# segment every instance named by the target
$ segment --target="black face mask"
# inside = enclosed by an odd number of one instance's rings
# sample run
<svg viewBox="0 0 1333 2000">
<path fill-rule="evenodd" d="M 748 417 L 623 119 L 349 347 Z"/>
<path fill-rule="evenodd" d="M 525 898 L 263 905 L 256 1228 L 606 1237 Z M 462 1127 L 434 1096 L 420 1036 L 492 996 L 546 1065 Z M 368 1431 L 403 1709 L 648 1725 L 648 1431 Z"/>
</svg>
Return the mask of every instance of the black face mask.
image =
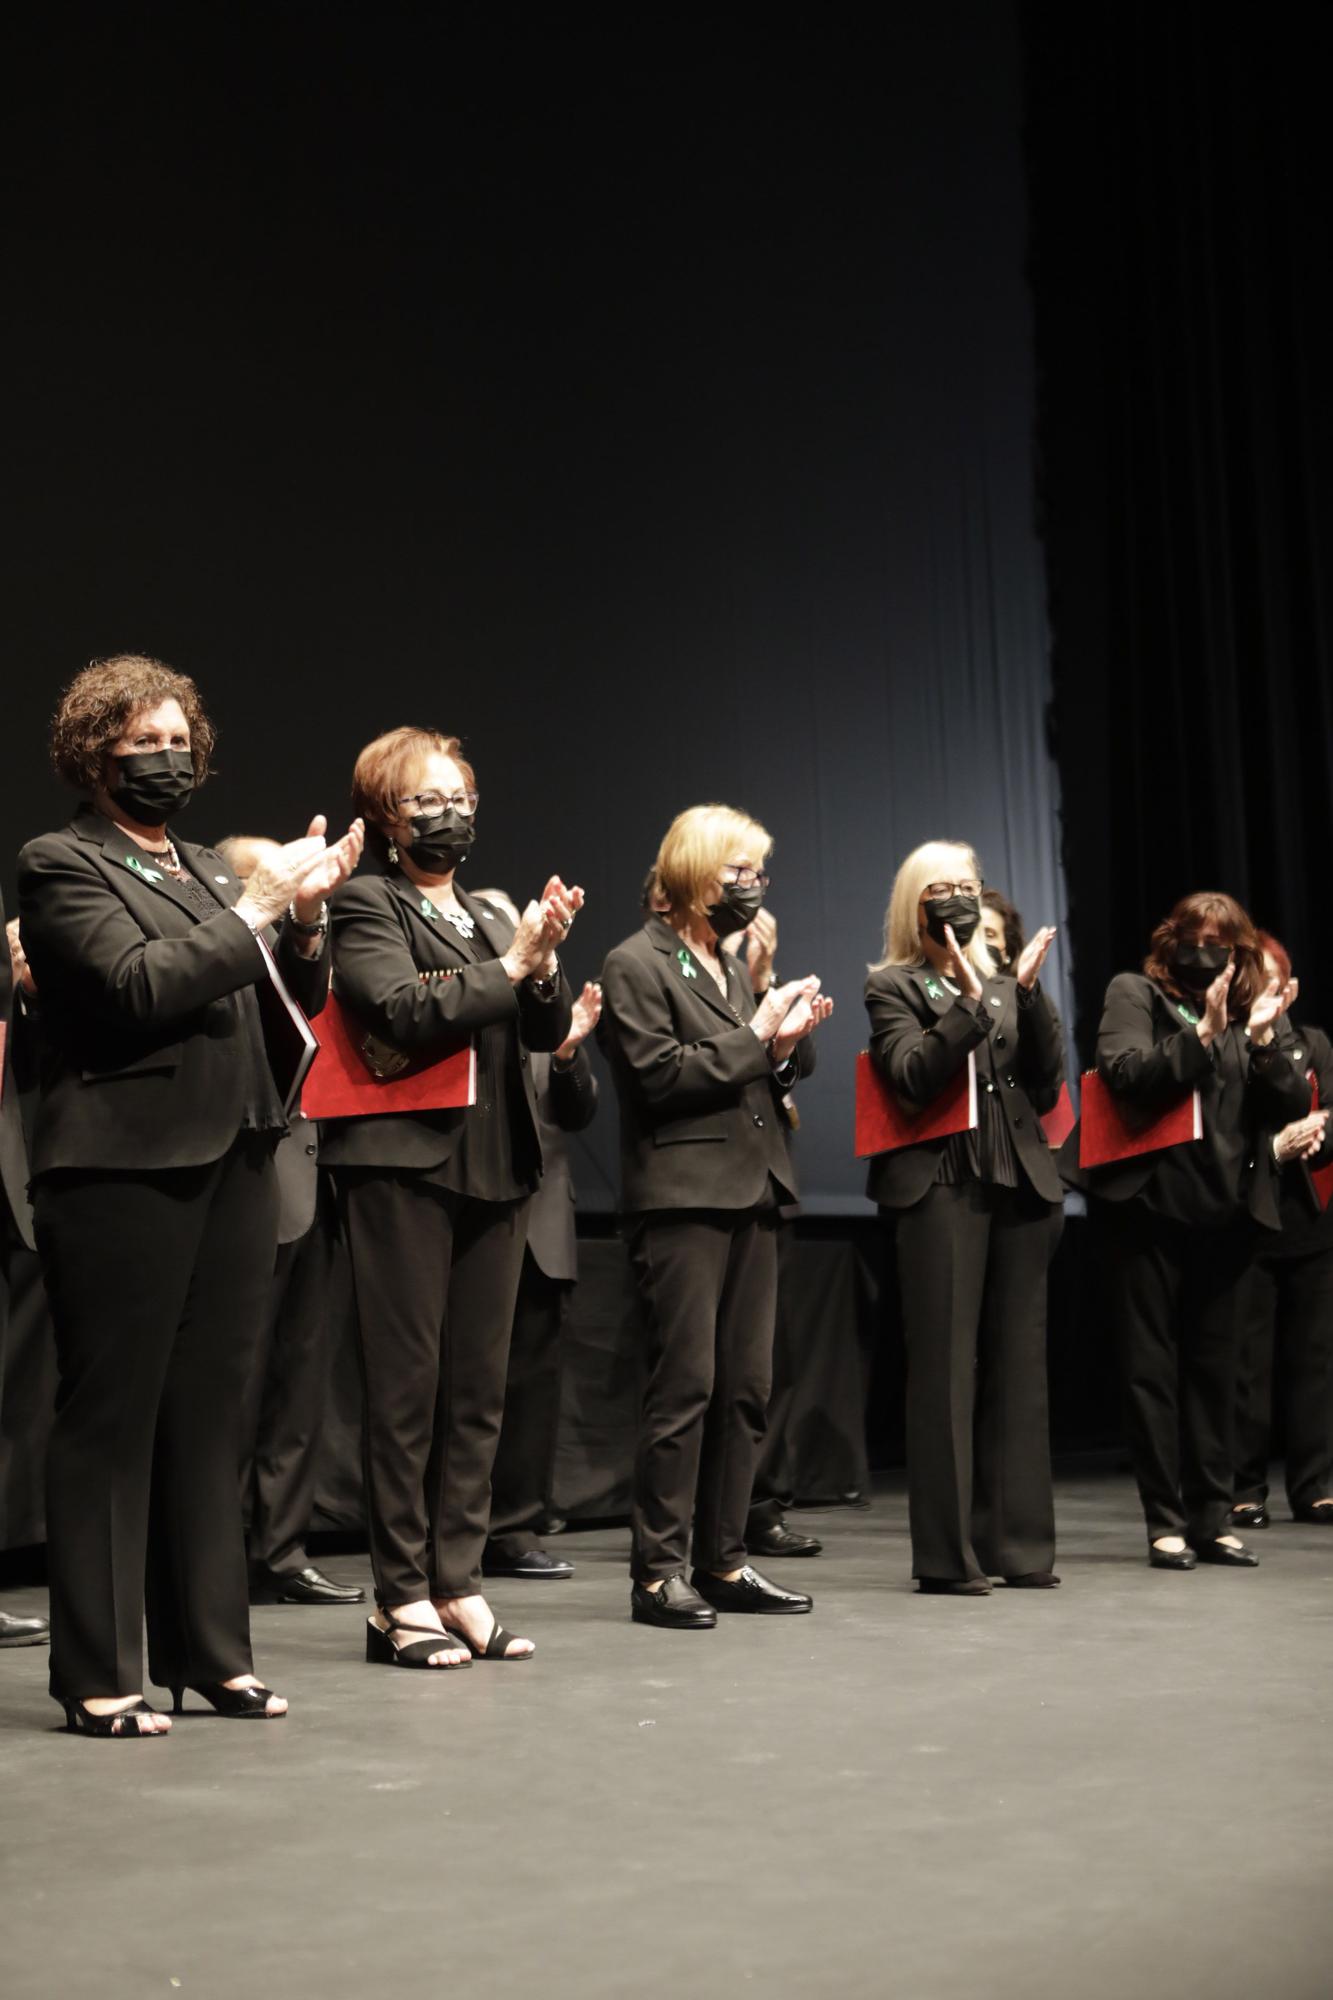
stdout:
<svg viewBox="0 0 1333 2000">
<path fill-rule="evenodd" d="M 746 929 L 757 915 L 762 907 L 764 891 L 758 886 L 742 887 L 737 884 L 725 884 L 721 900 L 706 908 L 707 919 L 717 937 L 724 938 Z"/>
<path fill-rule="evenodd" d="M 169 750 L 148 753 L 136 753 L 115 757 L 119 782 L 110 791 L 111 798 L 132 818 L 144 825 L 158 825 L 189 804 L 195 788 L 194 764 L 190 751 Z"/>
<path fill-rule="evenodd" d="M 926 914 L 927 933 L 933 941 L 942 946 L 948 945 L 943 931 L 946 924 L 952 929 L 957 945 L 965 948 L 980 924 L 981 907 L 979 898 L 972 896 L 952 895 L 947 897 L 925 899 L 923 906 Z"/>
<path fill-rule="evenodd" d="M 416 865 L 431 871 L 448 872 L 464 862 L 475 838 L 475 826 L 472 818 L 463 816 L 450 807 L 438 814 L 414 816 L 410 821 L 413 837 L 408 851 Z"/>
<path fill-rule="evenodd" d="M 1192 991 L 1203 992 L 1225 969 L 1231 958 L 1231 948 L 1223 945 L 1213 946 L 1183 943 L 1177 946 L 1174 968 L 1180 983 Z"/>
</svg>

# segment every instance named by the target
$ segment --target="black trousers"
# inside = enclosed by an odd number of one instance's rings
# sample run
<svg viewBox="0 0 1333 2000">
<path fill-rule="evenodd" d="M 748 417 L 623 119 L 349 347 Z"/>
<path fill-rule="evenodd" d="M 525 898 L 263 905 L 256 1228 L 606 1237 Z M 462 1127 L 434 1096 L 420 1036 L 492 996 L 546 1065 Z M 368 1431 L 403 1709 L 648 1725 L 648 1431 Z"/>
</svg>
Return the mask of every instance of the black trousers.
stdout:
<svg viewBox="0 0 1333 2000">
<path fill-rule="evenodd" d="M 316 1217 L 304 1237 L 278 1246 L 269 1302 L 246 1394 L 241 1488 L 250 1557 L 276 1575 L 296 1575 L 307 1563 L 306 1547 L 316 1491 L 320 1435 L 332 1363 L 332 1342 L 340 1320 L 334 1311 L 334 1278 L 339 1268 L 336 1203 L 329 1175 L 319 1174 Z"/>
<path fill-rule="evenodd" d="M 1130 1443 L 1149 1539 L 1175 1534 L 1197 1544 L 1225 1532 L 1234 1484 L 1234 1419 L 1245 1286 L 1256 1247 L 1253 1229 L 1243 1220 L 1233 1228 L 1200 1229 L 1157 1215 L 1136 1201 L 1098 1204 L 1107 1289 L 1126 1379 Z"/>
<path fill-rule="evenodd" d="M 515 1558 L 534 1546 L 541 1522 L 550 1505 L 560 1413 L 561 1367 L 561 1331 L 573 1285 L 545 1276 L 528 1250 L 524 1256 L 512 1327 L 501 1428 L 491 1479 L 492 1493 L 488 1542 L 498 1551 Z"/>
<path fill-rule="evenodd" d="M 1052 1568 L 1055 1540 L 1046 1368 L 1047 1271 L 1062 1229 L 1062 1210 L 1028 1193 L 969 1183 L 935 1186 L 915 1206 L 895 1213 L 896 1250 L 907 1361 L 906 1434 L 913 1576 L 952 1579 L 1020 1575 Z"/>
<path fill-rule="evenodd" d="M 686 1564 L 693 1516 L 693 1563 L 720 1573 L 745 1563 L 744 1534 L 757 1452 L 762 1439 L 770 1388 L 776 1293 L 776 1210 L 750 1211 L 655 1211 L 634 1217 L 627 1231 L 630 1257 L 647 1324 L 647 1373 L 634 1472 L 632 1571 L 639 1582 L 669 1577 Z"/>
<path fill-rule="evenodd" d="M 789 1426 L 798 1382 L 798 1334 L 792 1318 L 791 1288 L 787 1280 L 792 1258 L 793 1234 L 790 1225 L 779 1219 L 777 1234 L 777 1291 L 770 1394 L 767 1408 L 765 1434 L 758 1453 L 747 1520 L 746 1538 L 780 1525 L 795 1499 L 795 1470 Z"/>
<path fill-rule="evenodd" d="M 1275 1350 L 1280 1364 L 1285 1445 L 1285 1490 L 1293 1510 L 1333 1496 L 1333 1248 L 1321 1248 L 1307 1255 L 1260 1257 L 1253 1266 L 1245 1290 L 1235 1436 L 1236 1465 L 1235 1498 L 1238 1502 L 1262 1502 L 1267 1499 Z"/>
<path fill-rule="evenodd" d="M 528 1200 L 492 1204 L 452 1193 L 408 1170 L 344 1171 L 337 1176 L 352 1269 L 364 1390 L 364 1444 L 368 1532 L 378 1600 L 382 1607 L 477 1591 L 490 1513 L 492 1467 L 500 1429 L 511 1327 L 524 1250 Z"/>
<path fill-rule="evenodd" d="M 35 1186 L 35 1226 L 55 1332 L 60 1384 L 46 1470 L 52 1692 L 71 1698 L 132 1694 L 143 1687 L 142 1630 L 146 1610 L 150 1678 L 160 1686 L 221 1680 L 251 1671 L 247 1570 L 237 1483 L 242 1402 L 254 1340 L 271 1281 L 277 1225 L 277 1187 L 268 1144 L 243 1138 L 217 1163 L 148 1173 L 61 1172 L 42 1177 Z"/>
</svg>

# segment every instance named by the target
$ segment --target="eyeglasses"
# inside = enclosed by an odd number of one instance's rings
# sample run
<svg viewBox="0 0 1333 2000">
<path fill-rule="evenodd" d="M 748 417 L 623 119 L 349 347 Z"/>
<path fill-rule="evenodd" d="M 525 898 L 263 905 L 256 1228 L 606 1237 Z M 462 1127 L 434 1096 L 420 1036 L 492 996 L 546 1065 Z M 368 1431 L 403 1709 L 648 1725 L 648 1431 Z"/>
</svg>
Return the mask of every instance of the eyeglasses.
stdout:
<svg viewBox="0 0 1333 2000">
<path fill-rule="evenodd" d="M 467 818 L 475 813 L 478 803 L 478 793 L 470 791 L 461 791 L 446 795 L 433 791 L 425 791 L 419 794 L 402 797 L 396 803 L 400 814 L 410 813 L 414 816 L 433 817 L 450 809 Z"/>
<path fill-rule="evenodd" d="M 751 888 L 757 887 L 762 891 L 767 891 L 771 879 L 767 874 L 748 866 L 732 864 L 724 864 L 721 870 L 721 879 L 724 885 Z"/>
<path fill-rule="evenodd" d="M 923 898 L 937 899 L 956 894 L 967 896 L 978 896 L 984 885 L 982 881 L 977 879 L 968 879 L 955 882 L 946 881 L 934 882 L 927 885 L 922 892 Z"/>
</svg>

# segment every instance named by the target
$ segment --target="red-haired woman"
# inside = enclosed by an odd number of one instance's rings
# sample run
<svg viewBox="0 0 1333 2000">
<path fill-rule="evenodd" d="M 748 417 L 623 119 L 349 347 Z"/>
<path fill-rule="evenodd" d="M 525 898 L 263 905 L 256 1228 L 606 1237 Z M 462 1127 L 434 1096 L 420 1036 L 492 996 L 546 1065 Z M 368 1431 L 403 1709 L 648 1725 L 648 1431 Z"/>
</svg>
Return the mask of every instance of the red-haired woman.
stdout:
<svg viewBox="0 0 1333 2000">
<path fill-rule="evenodd" d="M 1184 897 L 1154 931 L 1142 973 L 1119 973 L 1107 988 L 1095 1062 L 1103 1082 L 1130 1107 L 1163 1111 L 1186 1090 L 1202 1097 L 1202 1138 L 1093 1170 L 1089 1186 L 1110 1237 L 1108 1281 L 1126 1372 L 1133 1457 L 1154 1567 L 1187 1571 L 1199 1561 L 1244 1568 L 1258 1561 L 1226 1527 L 1232 1498 L 1234 1410 L 1244 1290 L 1258 1243 L 1279 1227 L 1272 1136 L 1309 1109 L 1308 1088 L 1274 1038 L 1279 999 L 1269 986 L 1256 930 L 1243 908 L 1229 894 L 1203 893 Z"/>
<path fill-rule="evenodd" d="M 1280 1236 L 1265 1240 L 1247 1288 L 1236 1426 L 1236 1477 L 1232 1524 L 1240 1529 L 1268 1526 L 1268 1471 L 1275 1348 L 1281 1348 L 1286 1492 L 1294 1520 L 1333 1527 L 1333 1208 L 1323 1209 L 1310 1172 L 1333 1160 L 1333 1135 L 1327 1131 L 1328 1110 L 1333 1106 L 1333 1049 L 1323 1029 L 1292 1025 L 1289 1011 L 1299 991 L 1287 952 L 1278 940 L 1262 930 L 1258 935 L 1268 975 L 1281 1007 L 1274 1038 L 1299 1073 L 1316 1082 L 1319 1107 L 1275 1136 L 1272 1147 L 1279 1170 Z"/>
</svg>

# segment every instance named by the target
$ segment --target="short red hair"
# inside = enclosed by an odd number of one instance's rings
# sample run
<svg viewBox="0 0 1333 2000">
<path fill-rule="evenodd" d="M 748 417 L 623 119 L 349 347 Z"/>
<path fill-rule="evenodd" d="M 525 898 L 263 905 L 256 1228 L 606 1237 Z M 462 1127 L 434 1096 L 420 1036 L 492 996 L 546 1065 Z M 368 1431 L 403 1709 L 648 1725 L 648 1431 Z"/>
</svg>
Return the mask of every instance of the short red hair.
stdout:
<svg viewBox="0 0 1333 2000">
<path fill-rule="evenodd" d="M 459 737 L 417 727 L 403 726 L 384 733 L 363 748 L 356 760 L 352 781 L 353 812 L 366 821 L 368 843 L 382 861 L 389 847 L 382 823 L 398 820 L 397 801 L 411 791 L 413 777 L 427 756 L 436 751 L 454 761 L 471 791 L 476 791 L 475 771 L 463 754 Z"/>
<path fill-rule="evenodd" d="M 1272 934 L 1264 930 L 1257 930 L 1256 937 L 1262 954 L 1266 957 L 1271 957 L 1277 967 L 1280 984 L 1285 987 L 1291 979 L 1292 967 L 1289 953 L 1280 941 Z"/>
</svg>

